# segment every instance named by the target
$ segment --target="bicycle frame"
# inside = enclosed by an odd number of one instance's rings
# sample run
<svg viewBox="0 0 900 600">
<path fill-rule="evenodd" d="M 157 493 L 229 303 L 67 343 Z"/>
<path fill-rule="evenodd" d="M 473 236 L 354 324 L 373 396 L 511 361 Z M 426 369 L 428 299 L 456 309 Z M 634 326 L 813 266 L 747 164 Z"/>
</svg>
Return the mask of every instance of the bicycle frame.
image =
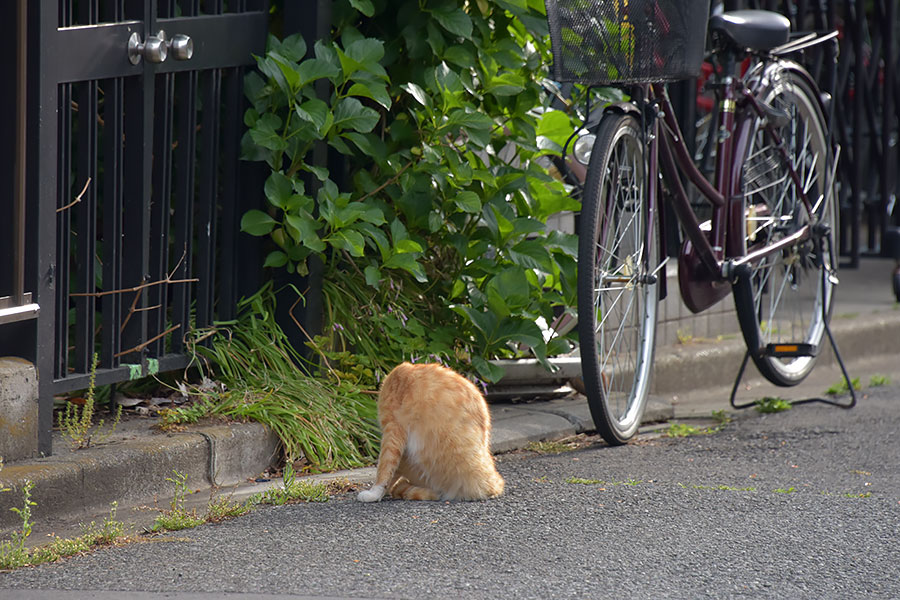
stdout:
<svg viewBox="0 0 900 600">
<path fill-rule="evenodd" d="M 655 158 L 658 153 L 658 165 L 669 191 L 668 199 L 687 237 L 679 254 L 679 281 L 681 294 L 686 306 L 695 313 L 703 311 L 729 294 L 736 271 L 810 237 L 815 223 L 804 225 L 794 233 L 766 246 L 747 252 L 743 246 L 744 209 L 741 185 L 742 161 L 734 159 L 745 155 L 755 118 L 766 118 L 766 111 L 740 78 L 727 77 L 722 88 L 717 121 L 709 135 L 716 134 L 715 186 L 699 171 L 685 144 L 664 84 L 649 85 L 648 105 L 657 108 L 662 124 L 655 118 L 652 124 L 649 175 L 655 183 L 658 179 Z M 684 173 L 713 207 L 708 232 L 699 222 L 678 173 Z M 813 215 L 813 207 L 793 166 L 781 148 L 788 171 L 800 198 L 809 215 Z M 780 146 L 780 137 L 772 125 L 764 119 L 764 127 L 776 144 Z M 657 206 L 656 194 L 651 194 L 651 211 Z M 791 63 L 781 63 L 778 68 L 791 68 Z"/>
</svg>

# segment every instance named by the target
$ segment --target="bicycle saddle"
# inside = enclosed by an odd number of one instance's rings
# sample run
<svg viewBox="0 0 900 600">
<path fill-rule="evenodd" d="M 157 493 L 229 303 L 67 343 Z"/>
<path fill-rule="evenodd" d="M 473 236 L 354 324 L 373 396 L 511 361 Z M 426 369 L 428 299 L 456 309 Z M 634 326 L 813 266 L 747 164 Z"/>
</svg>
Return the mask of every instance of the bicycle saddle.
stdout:
<svg viewBox="0 0 900 600">
<path fill-rule="evenodd" d="M 789 39 L 790 21 L 784 16 L 775 12 L 760 10 L 739 10 L 725 12 L 711 17 L 709 21 L 710 32 L 722 34 L 735 45 L 753 50 L 769 50 L 786 43 Z"/>
</svg>

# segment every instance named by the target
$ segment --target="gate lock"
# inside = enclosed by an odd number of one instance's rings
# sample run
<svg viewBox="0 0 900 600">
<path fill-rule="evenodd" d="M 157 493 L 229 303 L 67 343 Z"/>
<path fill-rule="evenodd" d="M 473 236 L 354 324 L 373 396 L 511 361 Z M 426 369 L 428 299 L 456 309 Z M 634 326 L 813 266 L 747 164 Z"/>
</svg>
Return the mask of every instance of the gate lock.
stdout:
<svg viewBox="0 0 900 600">
<path fill-rule="evenodd" d="M 148 62 L 157 64 L 165 61 L 171 52 L 173 59 L 181 61 L 190 60 L 193 54 L 193 41 L 189 36 L 182 34 L 177 34 L 168 40 L 164 31 L 160 30 L 156 35 L 147 36 L 146 41 L 142 41 L 139 33 L 135 32 L 130 36 L 128 44 L 128 53 L 129 61 L 134 65 L 139 64 L 142 58 Z"/>
</svg>

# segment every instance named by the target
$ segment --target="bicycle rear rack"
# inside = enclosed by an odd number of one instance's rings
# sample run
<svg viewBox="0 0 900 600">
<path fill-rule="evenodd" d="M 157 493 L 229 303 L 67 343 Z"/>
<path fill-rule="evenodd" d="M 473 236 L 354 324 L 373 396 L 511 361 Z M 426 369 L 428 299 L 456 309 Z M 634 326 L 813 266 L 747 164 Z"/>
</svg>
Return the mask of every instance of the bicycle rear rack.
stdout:
<svg viewBox="0 0 900 600">
<path fill-rule="evenodd" d="M 857 395 L 831 330 L 828 315 L 828 302 L 822 301 L 822 317 L 825 330 L 850 394 L 850 402 L 843 402 L 829 398 L 819 397 L 791 401 L 790 405 L 795 405 L 819 402 L 845 409 L 852 409 L 857 404 Z M 815 345 L 800 343 L 779 343 L 767 345 L 763 352 L 765 356 L 784 357 L 817 356 L 819 350 Z M 745 354 L 735 380 L 730 397 L 730 405 L 736 409 L 743 409 L 757 405 L 757 400 L 740 404 L 736 404 L 736 395 L 751 355 L 749 348 Z M 822 297 L 826 299 L 826 279 L 834 276 L 828 268 L 821 268 L 821 275 Z M 819 249 L 819 260 L 823 261 L 822 245 L 827 236 L 821 235 L 815 235 Z M 829 256 L 833 256 L 832 249 L 829 243 Z M 833 286 L 838 284 L 835 276 Z M 749 276 L 748 272 L 739 276 Z"/>
</svg>

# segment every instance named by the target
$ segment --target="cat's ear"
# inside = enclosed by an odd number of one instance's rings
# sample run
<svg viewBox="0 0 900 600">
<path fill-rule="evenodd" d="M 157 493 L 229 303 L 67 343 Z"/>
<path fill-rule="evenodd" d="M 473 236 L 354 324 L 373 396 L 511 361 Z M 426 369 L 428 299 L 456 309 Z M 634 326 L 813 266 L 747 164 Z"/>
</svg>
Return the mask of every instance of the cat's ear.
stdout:
<svg viewBox="0 0 900 600">
<path fill-rule="evenodd" d="M 362 502 L 375 502 L 380 501 L 383 496 L 384 496 L 385 490 L 384 486 L 378 485 L 374 485 L 368 490 L 361 491 L 356 498 Z"/>
</svg>

